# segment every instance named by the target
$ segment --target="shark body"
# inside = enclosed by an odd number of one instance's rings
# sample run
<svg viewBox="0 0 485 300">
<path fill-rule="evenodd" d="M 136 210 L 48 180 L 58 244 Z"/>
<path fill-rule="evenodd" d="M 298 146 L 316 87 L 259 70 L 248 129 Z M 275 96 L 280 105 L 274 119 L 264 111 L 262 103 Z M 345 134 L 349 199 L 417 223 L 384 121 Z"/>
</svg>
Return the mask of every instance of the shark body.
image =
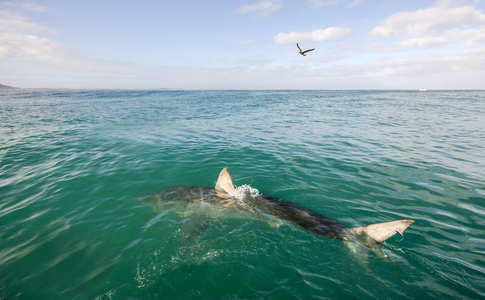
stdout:
<svg viewBox="0 0 485 300">
<path fill-rule="evenodd" d="M 238 194 L 235 188 L 228 168 L 224 168 L 220 173 L 216 186 L 212 188 L 203 186 L 175 187 L 165 189 L 157 193 L 155 205 L 163 207 L 164 203 L 176 203 L 180 202 L 191 203 L 206 203 L 223 207 L 235 207 L 264 218 L 273 217 L 293 223 L 301 228 L 317 235 L 353 243 L 367 250 L 374 250 L 378 256 L 386 257 L 385 253 L 373 247 L 382 243 L 397 232 L 402 233 L 415 221 L 407 219 L 350 228 L 339 222 L 292 202 L 262 194 L 254 193 L 250 189 Z"/>
</svg>

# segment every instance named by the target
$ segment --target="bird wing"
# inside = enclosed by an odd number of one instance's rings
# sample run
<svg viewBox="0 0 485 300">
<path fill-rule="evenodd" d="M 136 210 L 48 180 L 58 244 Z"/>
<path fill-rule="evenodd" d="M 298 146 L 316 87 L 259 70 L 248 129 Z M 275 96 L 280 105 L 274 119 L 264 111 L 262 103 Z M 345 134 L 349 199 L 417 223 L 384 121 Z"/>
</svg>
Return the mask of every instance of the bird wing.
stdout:
<svg viewBox="0 0 485 300">
<path fill-rule="evenodd" d="M 297 42 L 297 46 L 300 52 L 302 52 L 301 48 L 299 46 Z"/>
<path fill-rule="evenodd" d="M 315 48 L 311 48 L 313 49 L 309 49 L 302 52 L 305 53 L 315 50 Z"/>
</svg>

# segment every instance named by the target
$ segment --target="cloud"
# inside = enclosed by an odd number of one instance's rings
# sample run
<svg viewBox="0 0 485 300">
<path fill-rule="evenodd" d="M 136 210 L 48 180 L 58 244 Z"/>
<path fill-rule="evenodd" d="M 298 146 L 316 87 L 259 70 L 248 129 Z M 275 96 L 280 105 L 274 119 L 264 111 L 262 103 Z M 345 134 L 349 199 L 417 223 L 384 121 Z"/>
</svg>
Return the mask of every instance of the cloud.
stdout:
<svg viewBox="0 0 485 300">
<path fill-rule="evenodd" d="M 245 41 L 241 41 L 233 45 L 233 47 L 237 48 L 242 47 L 243 47 L 255 44 L 257 42 L 253 40 L 243 40 Z"/>
<path fill-rule="evenodd" d="M 362 4 L 368 0 L 355 0 L 353 1 L 347 6 L 351 7 L 358 6 Z"/>
<path fill-rule="evenodd" d="M 114 63 L 79 59 L 71 55 L 64 44 L 43 36 L 49 33 L 53 33 L 52 29 L 41 26 L 33 22 L 21 13 L 7 10 L 10 8 L 40 12 L 44 11 L 41 7 L 29 4 L 27 5 L 15 5 L 8 3 L 1 3 L 0 10 L 0 59 L 15 61 L 31 62 L 62 69 L 101 72 L 119 72 L 128 71 L 132 66 Z"/>
<path fill-rule="evenodd" d="M 31 61 L 38 62 L 56 60 L 65 55 L 64 47 L 59 43 L 39 36 L 38 34 L 49 30 L 34 23 L 24 16 L 18 13 L 2 10 L 0 10 L 0 57 L 3 58 L 21 61 Z"/>
<path fill-rule="evenodd" d="M 330 54 L 323 56 L 310 58 L 311 61 L 316 63 L 319 64 L 324 64 L 333 63 L 338 61 L 342 61 L 342 60 L 347 58 L 350 56 L 339 53 L 332 53 L 334 54 Z"/>
<path fill-rule="evenodd" d="M 483 58 L 485 54 L 485 49 L 470 49 L 446 53 L 439 55 L 433 53 L 429 53 L 405 58 L 398 60 L 376 64 L 384 74 L 391 76 L 427 77 L 438 76 L 445 74 L 452 74 L 455 78 L 459 78 L 463 74 L 484 73 L 485 67 L 485 62 Z"/>
<path fill-rule="evenodd" d="M 461 45 L 468 47 L 475 47 L 485 44 L 485 14 L 471 6 L 455 7 L 450 7 L 446 4 L 441 6 L 432 7 L 415 11 L 397 13 L 390 16 L 371 31 L 372 36 L 380 38 L 390 38 L 402 36 L 406 38 L 394 44 L 394 50 L 428 49 L 434 47 L 455 47 Z"/>
<path fill-rule="evenodd" d="M 396 43 L 395 46 L 398 50 L 400 49 L 404 50 L 409 49 L 424 48 L 426 49 L 439 46 L 445 47 L 446 45 L 455 46 L 460 43 L 464 41 L 465 46 L 473 48 L 481 45 L 485 44 L 485 25 L 480 28 L 476 29 L 470 29 L 464 30 L 452 29 L 444 32 L 444 33 L 435 36 L 433 35 L 406 39 Z"/>
<path fill-rule="evenodd" d="M 280 1 L 268 0 L 261 0 L 258 2 L 253 4 L 240 6 L 237 10 L 238 13 L 243 14 L 251 13 L 255 12 L 256 13 L 256 17 L 260 18 L 261 17 L 265 17 L 269 15 L 277 10 L 281 7 L 279 3 L 278 2 Z"/>
<path fill-rule="evenodd" d="M 45 28 L 34 23 L 29 21 L 28 18 L 18 13 L 2 9 L 0 5 L 0 32 L 31 32 L 29 33 L 45 31 Z"/>
<path fill-rule="evenodd" d="M 335 76 L 348 77 L 358 75 L 382 75 L 396 80 L 400 77 L 415 78 L 422 78 L 431 79 L 435 77 L 444 76 L 457 79 L 461 78 L 463 74 L 480 74 L 485 75 L 485 60 L 483 60 L 485 53 L 485 49 L 470 49 L 444 53 L 437 55 L 433 52 L 409 56 L 397 59 L 388 57 L 362 64 L 346 64 L 334 65 L 326 69 Z M 470 82 L 475 84 L 480 81 L 474 76 L 468 78 Z"/>
<path fill-rule="evenodd" d="M 43 12 L 47 10 L 43 7 L 31 2 L 20 2 L 16 1 L 16 2 L 9 1 L 5 1 L 0 3 L 0 9 L 4 8 L 8 9 L 12 9 L 18 8 L 22 10 L 24 10 L 36 12 Z"/>
<path fill-rule="evenodd" d="M 310 7 L 317 8 L 327 7 L 331 6 L 335 6 L 339 4 L 345 0 L 308 0 L 307 3 Z"/>
<path fill-rule="evenodd" d="M 300 42 L 306 42 L 310 41 L 313 42 L 317 42 L 334 41 L 343 39 L 347 37 L 351 32 L 351 28 L 341 27 L 330 27 L 325 29 L 318 29 L 311 32 L 300 32 L 280 33 L 276 35 L 273 39 L 275 43 L 280 44 L 290 44 Z"/>
<path fill-rule="evenodd" d="M 307 0 L 306 2 L 310 7 L 317 8 L 336 6 L 342 3 L 348 1 L 346 0 Z M 367 0 L 354 0 L 348 4 L 348 7 L 352 7 L 357 6 L 361 4 Z"/>
<path fill-rule="evenodd" d="M 159 68 L 151 77 L 171 88 L 216 89 L 300 89 L 338 88 L 349 89 L 360 88 L 364 89 L 375 88 L 380 89 L 385 88 L 408 89 L 420 88 L 425 84 L 427 88 L 481 88 L 483 75 L 485 77 L 485 60 L 482 59 L 485 54 L 485 49 L 476 49 L 451 52 L 438 56 L 434 53 L 428 53 L 410 56 L 397 59 L 391 58 L 385 58 L 361 63 L 337 62 L 341 57 L 337 54 L 330 60 L 332 64 L 326 64 L 322 67 L 317 68 L 309 64 L 296 64 L 274 65 L 267 61 L 253 61 L 254 65 L 250 64 L 245 60 L 233 67 L 220 68 L 214 67 L 188 66 L 167 67 Z M 330 85 L 326 85 L 325 81 L 329 81 Z"/>
<path fill-rule="evenodd" d="M 382 22 L 370 32 L 374 37 L 386 38 L 402 34 L 414 36 L 429 34 L 439 34 L 451 28 L 462 27 L 468 27 L 480 25 L 485 25 L 485 14 L 484 14 L 470 6 L 452 8 L 451 7 L 433 7 L 410 12 L 401 12 L 392 15 Z"/>
</svg>

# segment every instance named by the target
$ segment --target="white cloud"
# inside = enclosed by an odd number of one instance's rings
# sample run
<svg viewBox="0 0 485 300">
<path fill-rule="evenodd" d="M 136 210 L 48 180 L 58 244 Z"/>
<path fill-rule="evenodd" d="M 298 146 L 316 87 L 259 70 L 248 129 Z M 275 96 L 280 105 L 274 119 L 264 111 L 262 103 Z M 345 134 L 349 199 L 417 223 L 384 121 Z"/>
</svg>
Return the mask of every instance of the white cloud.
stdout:
<svg viewBox="0 0 485 300">
<path fill-rule="evenodd" d="M 419 37 L 417 38 L 413 38 L 404 40 L 395 44 L 395 46 L 399 49 L 406 49 L 425 48 L 429 48 L 445 44 L 449 41 L 443 37 Z"/>
<path fill-rule="evenodd" d="M 485 54 L 485 49 L 476 49 L 472 50 L 466 50 L 451 52 L 439 55 L 432 53 L 423 54 L 389 62 L 384 62 L 380 64 L 381 70 L 384 74 L 392 76 L 408 76 L 429 77 L 450 74 L 457 79 L 463 74 L 468 74 L 468 76 L 474 73 L 484 73 L 485 69 L 485 61 L 483 58 Z M 468 78 L 472 81 L 472 78 Z"/>
<path fill-rule="evenodd" d="M 13 59 L 11 60 L 42 62 L 57 60 L 64 55 L 64 47 L 59 43 L 39 36 L 38 34 L 47 31 L 47 29 L 32 22 L 24 16 L 20 14 L 8 11 L 0 11 L 0 58 Z"/>
<path fill-rule="evenodd" d="M 20 61 L 45 62 L 54 62 L 59 60 L 65 55 L 63 47 L 61 44 L 51 40 L 34 35 L 26 34 L 21 34 L 9 32 L 2 32 L 0 35 L 0 57 Z"/>
<path fill-rule="evenodd" d="M 341 53 L 332 53 L 334 54 L 329 54 L 324 56 L 318 57 L 310 58 L 311 61 L 316 63 L 319 64 L 323 64 L 334 63 L 342 60 L 348 58 L 348 55 L 345 55 Z"/>
<path fill-rule="evenodd" d="M 252 45 L 256 43 L 254 40 L 243 40 L 245 41 L 241 41 L 233 45 L 233 47 L 237 47 L 236 48 Z"/>
<path fill-rule="evenodd" d="M 245 5 L 240 6 L 237 10 L 238 13 L 243 14 L 251 13 L 255 12 L 256 13 L 256 17 L 264 17 L 269 15 L 277 10 L 281 7 L 279 3 L 278 2 L 280 1 L 268 0 L 261 0 L 258 2 L 253 4 Z"/>
<path fill-rule="evenodd" d="M 276 35 L 273 39 L 275 43 L 280 44 L 290 44 L 300 42 L 317 42 L 334 41 L 343 39 L 348 36 L 351 32 L 351 28 L 341 27 L 331 27 L 324 29 L 318 29 L 311 32 L 300 32 L 280 33 Z"/>
<path fill-rule="evenodd" d="M 425 48 L 425 49 L 434 47 L 439 46 L 443 47 L 448 45 L 455 46 L 460 43 L 464 42 L 465 46 L 473 48 L 485 44 L 485 25 L 477 29 L 471 29 L 463 30 L 453 29 L 446 31 L 439 35 L 430 35 L 426 36 L 409 38 L 396 43 L 395 46 L 398 50 L 401 49 L 405 50 L 408 49 Z"/>
<path fill-rule="evenodd" d="M 362 4 L 368 0 L 355 0 L 353 1 L 347 6 L 351 7 L 358 6 Z"/>
<path fill-rule="evenodd" d="M 468 27 L 480 25 L 485 25 L 485 14 L 484 14 L 470 6 L 454 8 L 446 7 L 433 7 L 411 12 L 402 12 L 393 14 L 372 30 L 371 34 L 377 37 L 386 38 L 402 34 L 417 36 L 425 34 L 439 34 L 451 28 L 462 27 Z"/>
<path fill-rule="evenodd" d="M 310 7 L 315 8 L 320 8 L 327 7 L 336 6 L 343 3 L 349 1 L 347 0 L 307 0 L 306 2 Z M 353 0 L 346 6 L 351 7 L 357 6 L 368 0 Z"/>
<path fill-rule="evenodd" d="M 29 33 L 45 31 L 45 28 L 34 23 L 29 21 L 26 17 L 18 13 L 13 12 L 6 10 L 2 10 L 0 5 L 0 32 L 31 32 Z"/>
<path fill-rule="evenodd" d="M 65 45 L 54 40 L 41 36 L 44 34 L 53 32 L 53 30 L 38 25 L 20 13 L 2 9 L 0 12 L 0 59 L 4 59 L 14 61 L 31 62 L 62 69 L 102 72 L 120 72 L 127 71 L 133 67 L 131 66 L 107 62 L 82 60 L 72 56 Z M 38 12 L 42 12 L 43 8 L 33 5 L 19 5 L 14 8 Z M 14 6 L 3 2 L 1 7 L 12 7 Z"/>
<path fill-rule="evenodd" d="M 22 2 L 14 1 L 16 2 L 10 1 L 3 1 L 5 2 L 0 2 L 0 9 L 3 8 L 9 9 L 14 8 L 18 8 L 22 10 L 24 10 L 36 12 L 44 12 L 46 9 L 43 7 L 36 4 L 32 2 Z"/>
<path fill-rule="evenodd" d="M 371 31 L 372 35 L 379 38 L 387 38 L 403 36 L 408 37 L 394 44 L 394 50 L 426 49 L 434 47 L 455 47 L 461 45 L 468 47 L 475 47 L 485 44 L 485 14 L 471 6 L 455 7 L 449 7 L 447 2 L 443 5 L 410 12 L 401 12 L 392 15 L 382 22 Z"/>
<path fill-rule="evenodd" d="M 203 67 L 195 67 L 183 66 L 158 69 L 151 77 L 156 78 L 168 87 L 177 88 L 212 89 L 279 89 L 283 88 L 296 89 L 342 88 L 347 89 L 361 88 L 365 89 L 376 88 L 417 89 L 424 85 L 428 88 L 481 88 L 482 82 L 485 75 L 485 49 L 478 49 L 451 52 L 438 56 L 433 52 L 396 59 L 392 58 L 384 58 L 363 63 L 336 63 L 341 57 L 337 54 L 328 60 L 333 63 L 317 68 L 310 64 L 290 64 L 273 66 L 269 61 L 252 62 L 256 65 L 248 65 L 247 60 L 242 61 L 239 66 L 227 68 Z M 185 85 L 190 81 L 190 86 Z M 324 84 L 328 81 L 329 85 Z"/>
<path fill-rule="evenodd" d="M 367 75 L 374 74 L 387 76 L 396 80 L 401 77 L 428 79 L 441 76 L 458 79 L 464 74 L 480 74 L 485 75 L 485 61 L 483 58 L 485 55 L 485 49 L 475 49 L 471 50 L 464 50 L 445 53 L 438 55 L 433 52 L 410 56 L 397 59 L 391 58 L 383 58 L 375 61 L 362 64 L 344 65 L 335 65 L 328 69 L 337 76 L 348 77 L 354 75 Z M 480 80 L 473 76 L 467 78 L 471 83 L 476 85 Z M 441 86 L 441 88 L 446 88 L 446 86 Z"/>
<path fill-rule="evenodd" d="M 324 7 L 335 6 L 339 4 L 345 0 L 308 0 L 307 3 L 310 6 L 314 8 L 320 8 Z"/>
</svg>

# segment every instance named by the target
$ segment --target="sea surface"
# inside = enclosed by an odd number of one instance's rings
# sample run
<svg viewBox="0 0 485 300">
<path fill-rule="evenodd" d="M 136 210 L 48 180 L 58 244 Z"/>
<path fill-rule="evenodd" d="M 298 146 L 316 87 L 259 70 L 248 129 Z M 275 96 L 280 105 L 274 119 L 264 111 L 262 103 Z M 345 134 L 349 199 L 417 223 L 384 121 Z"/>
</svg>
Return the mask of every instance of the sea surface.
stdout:
<svg viewBox="0 0 485 300">
<path fill-rule="evenodd" d="M 0 299 L 485 299 L 485 91 L 126 91 L 36 90 L 0 90 Z M 244 213 L 208 214 L 200 224 L 193 214 L 173 210 L 159 211 L 139 200 L 145 196 L 167 187 L 196 185 L 214 186 L 220 170 L 229 166 L 236 186 L 247 184 L 263 193 L 297 203 L 351 227 L 402 219 L 416 220 L 401 237 L 398 233 L 381 246 L 390 260 L 381 259 L 371 251 L 367 263 L 353 253 L 343 241 L 320 237 L 285 222 L 282 227 Z"/>
</svg>

